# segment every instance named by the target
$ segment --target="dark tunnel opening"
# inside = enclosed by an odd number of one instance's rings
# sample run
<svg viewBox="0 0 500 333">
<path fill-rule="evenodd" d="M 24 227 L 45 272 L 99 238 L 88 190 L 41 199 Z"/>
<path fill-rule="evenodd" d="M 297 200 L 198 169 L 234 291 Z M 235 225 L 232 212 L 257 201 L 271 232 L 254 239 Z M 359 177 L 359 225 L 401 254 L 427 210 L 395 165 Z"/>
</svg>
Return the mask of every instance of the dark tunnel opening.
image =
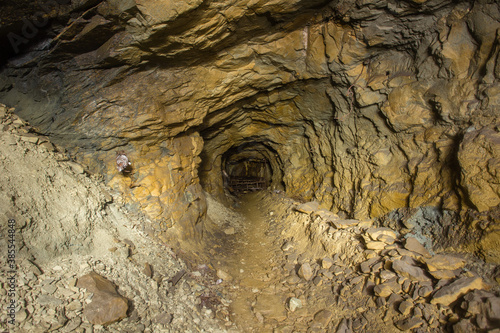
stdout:
<svg viewBox="0 0 500 333">
<path fill-rule="evenodd" d="M 282 172 L 281 163 L 278 155 L 274 149 L 267 145 L 261 142 L 251 141 L 240 145 L 231 147 L 222 155 L 221 166 L 221 173 L 224 189 L 230 193 L 236 195 L 240 195 L 251 192 L 261 191 L 267 189 L 272 185 L 282 185 Z"/>
</svg>

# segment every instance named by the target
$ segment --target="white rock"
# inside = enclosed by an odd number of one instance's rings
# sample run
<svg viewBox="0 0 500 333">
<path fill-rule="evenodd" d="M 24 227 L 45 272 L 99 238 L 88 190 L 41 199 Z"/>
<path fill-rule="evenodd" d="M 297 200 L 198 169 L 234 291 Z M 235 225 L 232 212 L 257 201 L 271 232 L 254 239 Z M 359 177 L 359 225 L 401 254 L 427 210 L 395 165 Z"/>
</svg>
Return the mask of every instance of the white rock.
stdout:
<svg viewBox="0 0 500 333">
<path fill-rule="evenodd" d="M 291 299 L 290 297 L 289 303 L 288 305 L 291 312 L 293 312 L 297 309 L 303 308 L 302 307 L 302 301 L 300 299 L 293 297 Z"/>
</svg>

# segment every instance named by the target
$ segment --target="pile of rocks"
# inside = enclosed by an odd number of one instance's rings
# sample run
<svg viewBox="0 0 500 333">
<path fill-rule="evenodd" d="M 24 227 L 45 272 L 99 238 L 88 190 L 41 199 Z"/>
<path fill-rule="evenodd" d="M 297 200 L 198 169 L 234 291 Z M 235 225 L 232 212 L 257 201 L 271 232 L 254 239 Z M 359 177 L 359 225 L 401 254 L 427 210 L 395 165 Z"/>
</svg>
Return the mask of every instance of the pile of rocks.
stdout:
<svg viewBox="0 0 500 333">
<path fill-rule="evenodd" d="M 484 330 L 499 332 L 500 314 L 500 297 L 498 297 L 498 285 L 495 281 L 487 280 L 470 270 L 469 262 L 476 259 L 455 253 L 446 253 L 434 254 L 420 243 L 415 234 L 407 233 L 404 237 L 396 231 L 386 227 L 374 227 L 375 221 L 366 221 L 351 219 L 341 219 L 335 214 L 319 208 L 315 202 L 293 206 L 295 211 L 307 215 L 309 222 L 305 223 L 309 237 L 324 245 L 328 254 L 329 239 L 349 238 L 351 253 L 332 253 L 332 257 L 326 256 L 318 261 L 304 253 L 300 256 L 304 263 L 298 262 L 298 269 L 292 269 L 289 273 L 291 277 L 296 275 L 310 286 L 303 286 L 312 290 L 327 281 L 332 287 L 338 305 L 317 312 L 313 317 L 312 326 L 325 327 L 337 328 L 337 332 L 360 331 L 370 332 L 376 330 L 377 324 L 373 320 L 376 313 L 386 322 L 392 322 L 400 331 L 413 330 L 417 332 L 439 332 L 446 328 L 451 329 L 455 332 L 472 332 Z M 327 316 L 329 320 L 325 322 L 325 311 L 342 312 L 344 308 L 350 308 L 349 303 L 358 304 L 360 308 L 354 308 L 349 317 L 341 318 L 332 326 L 328 326 L 329 321 L 335 319 L 334 315 Z M 290 259 L 293 248 L 288 241 L 283 249 Z M 289 301 L 289 309 L 296 309 L 299 302 L 292 297 Z M 315 230 L 324 230 L 322 238 L 314 234 Z M 290 277 L 286 281 L 294 281 Z"/>
<path fill-rule="evenodd" d="M 183 278 L 174 286 L 170 281 L 182 264 L 171 260 L 168 255 L 159 255 L 155 267 L 155 274 L 148 277 L 132 255 L 127 261 L 111 256 L 97 258 L 93 256 L 77 256 L 61 259 L 57 262 L 39 267 L 27 261 L 21 262 L 17 275 L 16 332 L 140 332 L 177 332 L 195 330 L 210 332 L 221 332 L 225 331 L 211 313 L 200 311 L 200 296 L 211 288 L 210 284 L 191 274 L 183 274 Z M 6 285 L 2 285 L 0 291 L 0 301 L 5 305 L 9 300 L 6 291 Z M 0 318 L 5 323 L 5 311 Z M 218 309 L 224 307 L 219 301 Z M 158 262 L 163 259 L 163 263 Z"/>
</svg>

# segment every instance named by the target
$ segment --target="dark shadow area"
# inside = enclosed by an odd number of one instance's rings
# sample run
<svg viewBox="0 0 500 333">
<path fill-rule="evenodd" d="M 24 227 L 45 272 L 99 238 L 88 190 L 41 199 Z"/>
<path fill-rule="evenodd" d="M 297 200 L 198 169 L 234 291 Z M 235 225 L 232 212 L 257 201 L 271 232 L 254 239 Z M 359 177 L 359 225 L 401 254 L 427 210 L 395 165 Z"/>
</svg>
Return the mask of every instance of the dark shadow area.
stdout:
<svg viewBox="0 0 500 333">
<path fill-rule="evenodd" d="M 231 148 L 223 154 L 222 159 L 221 172 L 223 180 L 224 188 L 234 195 L 241 195 L 246 193 L 264 190 L 268 188 L 272 183 L 283 177 L 281 176 L 275 177 L 281 174 L 276 159 L 277 154 L 268 146 L 260 142 L 248 142 L 239 146 Z"/>
</svg>

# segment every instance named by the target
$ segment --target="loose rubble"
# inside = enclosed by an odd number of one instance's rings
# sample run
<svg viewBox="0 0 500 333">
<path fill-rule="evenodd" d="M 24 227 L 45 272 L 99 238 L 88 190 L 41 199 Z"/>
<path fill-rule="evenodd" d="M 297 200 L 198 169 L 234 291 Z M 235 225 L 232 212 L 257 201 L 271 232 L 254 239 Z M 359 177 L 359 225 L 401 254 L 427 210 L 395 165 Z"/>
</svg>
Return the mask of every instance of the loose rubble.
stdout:
<svg viewBox="0 0 500 333">
<path fill-rule="evenodd" d="M 422 244 L 414 234 L 382 226 L 375 220 L 342 219 L 335 214 L 322 209 L 315 203 L 298 203 L 277 193 L 256 194 L 259 208 L 267 218 L 268 230 L 264 233 L 270 238 L 266 242 L 268 251 L 272 254 L 265 267 L 254 267 L 249 274 L 260 276 L 254 283 L 259 284 L 266 280 L 266 290 L 260 290 L 249 284 L 246 272 L 242 274 L 235 273 L 232 282 L 236 289 L 229 293 L 229 298 L 243 297 L 251 307 L 247 310 L 231 306 L 232 318 L 242 332 L 259 332 L 267 330 L 277 332 L 398 332 L 402 331 L 423 332 L 462 332 L 466 329 L 491 330 L 497 328 L 498 305 L 500 301 L 498 283 L 490 278 L 478 276 L 482 271 L 475 272 L 468 263 L 475 262 L 479 265 L 487 265 L 469 255 L 452 252 L 435 253 L 434 249 Z M 265 213 L 267 201 L 269 206 L 276 214 L 270 215 Z M 223 261 L 225 257 L 216 255 L 217 260 Z M 254 296 L 247 296 L 251 288 Z M 230 238 L 222 242 L 232 242 Z M 487 313 L 488 305 L 492 310 Z M 270 194 L 272 199 L 265 199 Z M 235 270 L 241 266 L 237 263 Z"/>
</svg>

